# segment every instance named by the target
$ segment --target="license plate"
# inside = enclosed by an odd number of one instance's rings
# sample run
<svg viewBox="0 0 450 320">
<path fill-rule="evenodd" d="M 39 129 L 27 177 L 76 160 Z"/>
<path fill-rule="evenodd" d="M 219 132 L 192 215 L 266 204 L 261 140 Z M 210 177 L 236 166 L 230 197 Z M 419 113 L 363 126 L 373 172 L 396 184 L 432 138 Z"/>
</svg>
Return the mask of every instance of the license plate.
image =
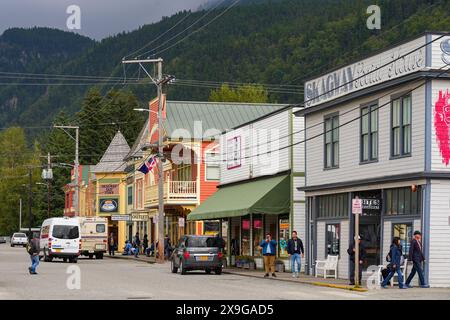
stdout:
<svg viewBox="0 0 450 320">
<path fill-rule="evenodd" d="M 101 244 L 97 244 L 99 245 L 96 245 L 96 249 L 99 250 L 101 250 L 105 248 L 105 246 Z"/>
<path fill-rule="evenodd" d="M 91 253 L 94 253 L 94 250 L 90 250 L 87 252 Z"/>
<path fill-rule="evenodd" d="M 54 249 L 55 252 L 61 252 L 63 250 L 61 249 Z"/>
<path fill-rule="evenodd" d="M 198 256 L 197 259 L 197 261 L 208 261 L 209 259 L 209 257 L 207 256 Z"/>
</svg>

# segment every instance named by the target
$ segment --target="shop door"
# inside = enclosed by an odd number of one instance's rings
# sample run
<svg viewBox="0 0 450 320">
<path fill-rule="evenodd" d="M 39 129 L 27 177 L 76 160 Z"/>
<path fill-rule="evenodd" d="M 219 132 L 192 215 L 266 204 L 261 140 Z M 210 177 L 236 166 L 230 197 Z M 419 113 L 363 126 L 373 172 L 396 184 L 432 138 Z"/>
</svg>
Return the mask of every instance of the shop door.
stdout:
<svg viewBox="0 0 450 320">
<path fill-rule="evenodd" d="M 364 245 L 367 255 L 363 265 L 364 270 L 366 270 L 368 266 L 375 265 L 377 266 L 380 265 L 380 249 L 381 237 L 380 239 L 381 231 L 381 226 L 379 217 L 372 217 L 362 216 L 360 222 L 360 235 L 362 239 L 362 244 Z"/>
</svg>

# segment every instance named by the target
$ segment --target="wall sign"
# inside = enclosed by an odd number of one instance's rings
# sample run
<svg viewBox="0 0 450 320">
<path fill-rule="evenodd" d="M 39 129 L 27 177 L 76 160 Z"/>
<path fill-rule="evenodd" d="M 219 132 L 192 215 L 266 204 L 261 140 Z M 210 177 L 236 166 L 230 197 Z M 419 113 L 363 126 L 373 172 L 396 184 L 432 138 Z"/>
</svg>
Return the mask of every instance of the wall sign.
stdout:
<svg viewBox="0 0 450 320">
<path fill-rule="evenodd" d="M 363 210 L 381 210 L 381 200 L 379 199 L 362 199 L 362 206 Z"/>
<path fill-rule="evenodd" d="M 240 167 L 241 165 L 241 136 L 237 136 L 227 140 L 227 169 L 229 170 Z"/>
<path fill-rule="evenodd" d="M 448 166 L 450 163 L 450 94 L 448 88 L 447 91 L 439 91 L 439 95 L 437 100 L 435 104 L 435 112 L 434 123 L 437 143 L 442 160 L 442 163 Z"/>
<path fill-rule="evenodd" d="M 100 188 L 99 193 L 102 195 L 115 195 L 119 194 L 119 185 L 117 184 L 102 184 L 98 187 Z"/>
<path fill-rule="evenodd" d="M 118 212 L 118 202 L 119 204 L 118 198 L 108 198 L 106 199 L 100 199 L 99 208 L 100 208 L 100 212 L 107 213 L 113 213 Z"/>
<path fill-rule="evenodd" d="M 112 221 L 130 221 L 131 219 L 130 220 L 130 215 L 112 215 L 111 218 Z"/>
</svg>

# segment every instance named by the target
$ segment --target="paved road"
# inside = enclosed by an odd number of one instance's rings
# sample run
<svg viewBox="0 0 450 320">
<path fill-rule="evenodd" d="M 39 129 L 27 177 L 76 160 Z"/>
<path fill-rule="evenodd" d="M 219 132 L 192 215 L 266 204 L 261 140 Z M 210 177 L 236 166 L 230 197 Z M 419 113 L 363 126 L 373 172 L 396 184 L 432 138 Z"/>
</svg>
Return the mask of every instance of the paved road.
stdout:
<svg viewBox="0 0 450 320">
<path fill-rule="evenodd" d="M 424 297 L 424 289 L 401 290 L 396 289 L 380 290 L 364 293 L 300 284 L 291 283 L 269 279 L 261 279 L 232 275 L 223 274 L 219 276 L 212 274 L 207 276 L 204 272 L 191 273 L 185 276 L 170 273 L 169 264 L 159 265 L 119 259 L 90 260 L 81 258 L 77 264 L 58 262 L 47 263 L 42 261 L 38 269 L 39 274 L 35 276 L 29 275 L 27 268 L 29 264 L 29 258 L 24 248 L 10 248 L 8 244 L 0 244 L 0 299 L 153 299 L 174 299 L 178 300 L 193 299 L 197 300 L 212 299 L 224 300 L 229 299 L 383 299 L 450 299 L 450 289 L 427 289 Z M 81 274 L 81 289 L 68 289 L 66 283 L 69 276 L 66 272 L 69 266 L 76 266 L 80 268 Z"/>
</svg>

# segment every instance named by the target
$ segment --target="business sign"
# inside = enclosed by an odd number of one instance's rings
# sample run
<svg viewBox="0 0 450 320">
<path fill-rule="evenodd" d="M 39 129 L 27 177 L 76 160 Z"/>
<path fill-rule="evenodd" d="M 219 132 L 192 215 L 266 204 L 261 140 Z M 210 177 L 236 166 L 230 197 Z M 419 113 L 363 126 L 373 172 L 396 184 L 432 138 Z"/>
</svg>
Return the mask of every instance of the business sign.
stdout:
<svg viewBox="0 0 450 320">
<path fill-rule="evenodd" d="M 119 203 L 118 198 L 107 198 L 103 199 L 100 199 L 99 208 L 100 208 L 100 212 L 105 213 L 113 213 L 118 212 L 119 205 L 117 204 Z"/>
<path fill-rule="evenodd" d="M 365 210 L 381 210 L 381 200 L 379 199 L 362 199 L 362 209 Z"/>
<path fill-rule="evenodd" d="M 352 199 L 352 213 L 355 214 L 362 214 L 363 206 L 362 202 L 363 203 L 362 199 Z"/>
<path fill-rule="evenodd" d="M 437 100 L 435 103 L 435 109 L 434 124 L 436 136 L 436 140 L 442 162 L 446 167 L 450 165 L 450 92 L 448 88 L 446 91 L 442 90 L 439 91 Z"/>
<path fill-rule="evenodd" d="M 130 215 L 112 215 L 111 218 L 112 221 L 130 221 L 131 219 Z"/>
<path fill-rule="evenodd" d="M 426 37 L 423 36 L 419 38 L 376 55 L 347 66 L 341 68 L 305 83 L 305 106 L 309 107 L 333 100 L 347 94 L 409 74 L 422 70 L 426 67 L 426 47 L 424 46 Z"/>
<path fill-rule="evenodd" d="M 241 136 L 236 136 L 232 138 L 227 140 L 227 169 L 229 170 L 240 167 L 241 165 Z"/>
<path fill-rule="evenodd" d="M 185 219 L 183 217 L 179 217 L 178 222 L 178 226 L 180 227 L 184 227 L 185 225 Z"/>
<path fill-rule="evenodd" d="M 119 185 L 117 184 L 101 184 L 99 187 L 99 194 L 104 195 L 118 195 L 119 193 Z"/>
</svg>

